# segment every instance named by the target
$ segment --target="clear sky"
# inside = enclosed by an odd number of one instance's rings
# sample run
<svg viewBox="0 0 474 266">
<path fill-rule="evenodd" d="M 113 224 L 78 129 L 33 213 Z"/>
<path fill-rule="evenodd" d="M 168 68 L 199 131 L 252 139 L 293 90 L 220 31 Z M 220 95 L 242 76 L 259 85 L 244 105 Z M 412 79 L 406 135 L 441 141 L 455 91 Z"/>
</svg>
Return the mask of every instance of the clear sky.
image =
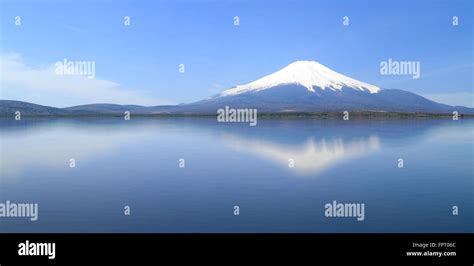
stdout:
<svg viewBox="0 0 474 266">
<path fill-rule="evenodd" d="M 20 100 L 59 107 L 97 102 L 105 102 L 155 105 L 197 101 L 239 84 L 244 84 L 269 74 L 297 60 L 314 60 L 344 75 L 385 88 L 393 88 L 411 91 L 441 102 L 473 107 L 473 0 L 420 1 L 358 1 L 354 0 L 336 1 L 200 1 L 103 1 L 1 0 L 0 32 L 1 76 L 1 98 Z M 62 60 L 95 62 L 95 80 L 84 77 L 59 77 L 54 74 L 54 64 Z M 420 61 L 421 77 L 415 80 L 410 76 L 388 76 L 380 74 L 380 62 L 390 59 L 401 61 Z M 459 17 L 459 26 L 452 26 L 452 16 Z M 130 26 L 124 26 L 124 16 L 130 16 Z M 240 26 L 234 26 L 234 16 L 240 16 Z M 343 26 L 343 16 L 349 16 L 349 26 Z M 179 64 L 185 64 L 185 73 L 179 73 Z M 21 25 L 15 25 L 17 15 L 21 18 Z"/>
</svg>

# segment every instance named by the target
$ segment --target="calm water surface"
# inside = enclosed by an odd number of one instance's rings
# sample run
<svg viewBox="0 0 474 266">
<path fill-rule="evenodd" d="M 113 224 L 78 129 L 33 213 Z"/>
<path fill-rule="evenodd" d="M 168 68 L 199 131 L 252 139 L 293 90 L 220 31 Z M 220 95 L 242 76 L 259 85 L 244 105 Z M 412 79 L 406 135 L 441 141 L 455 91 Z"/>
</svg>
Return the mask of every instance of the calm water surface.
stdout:
<svg viewBox="0 0 474 266">
<path fill-rule="evenodd" d="M 0 201 L 39 203 L 39 220 L 34 223 L 24 218 L 0 218 L 0 232 L 473 232 L 474 200 L 474 120 L 453 121 L 448 119 L 405 120 L 361 120 L 347 121 L 300 119 L 286 120 L 260 119 L 256 128 L 243 124 L 223 124 L 207 118 L 133 118 L 129 122 L 119 118 L 45 119 L 25 118 L 22 122 L 0 119 Z M 365 221 L 358 221 L 354 218 L 326 218 L 323 205 L 334 200 L 344 203 L 365 203 Z M 69 158 L 76 158 L 76 168 L 69 168 Z M 459 215 L 452 216 L 452 205 L 459 206 Z M 124 216 L 125 205 L 131 206 L 131 216 Z M 233 215 L 235 204 L 240 206 L 240 216 Z M 398 168 L 398 158 L 404 158 L 404 168 Z M 178 167 L 180 157 L 185 159 L 185 168 Z M 288 168 L 288 159 L 294 159 L 294 168 Z"/>
</svg>

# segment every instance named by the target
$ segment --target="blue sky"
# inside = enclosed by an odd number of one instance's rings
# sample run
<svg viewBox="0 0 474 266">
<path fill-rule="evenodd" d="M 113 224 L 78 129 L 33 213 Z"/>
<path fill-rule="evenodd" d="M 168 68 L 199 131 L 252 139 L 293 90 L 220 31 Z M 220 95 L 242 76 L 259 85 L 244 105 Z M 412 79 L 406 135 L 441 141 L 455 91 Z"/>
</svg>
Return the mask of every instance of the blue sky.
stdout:
<svg viewBox="0 0 474 266">
<path fill-rule="evenodd" d="M 344 75 L 385 88 L 395 88 L 411 91 L 441 102 L 460 105 L 473 106 L 473 1 L 444 1 L 247 1 L 43 1 L 1 0 L 1 41 L 0 52 L 2 56 L 1 98 L 21 100 L 59 107 L 96 102 L 128 103 L 154 105 L 197 101 L 239 84 L 244 84 L 269 74 L 297 60 L 314 60 Z M 55 63 L 64 59 L 75 61 L 95 61 L 96 80 L 60 79 L 45 74 Z M 409 76 L 385 76 L 380 74 L 380 62 L 390 59 L 402 61 L 419 61 L 421 65 L 421 78 L 413 79 Z M 123 16 L 130 16 L 131 26 L 123 26 Z M 240 16 L 240 26 L 233 26 L 233 16 Z M 459 26 L 452 26 L 452 16 L 459 16 Z M 21 16 L 21 26 L 15 26 L 15 16 Z M 349 17 L 349 27 L 342 24 L 344 15 Z M 185 73 L 179 73 L 178 64 L 185 64 Z"/>
</svg>

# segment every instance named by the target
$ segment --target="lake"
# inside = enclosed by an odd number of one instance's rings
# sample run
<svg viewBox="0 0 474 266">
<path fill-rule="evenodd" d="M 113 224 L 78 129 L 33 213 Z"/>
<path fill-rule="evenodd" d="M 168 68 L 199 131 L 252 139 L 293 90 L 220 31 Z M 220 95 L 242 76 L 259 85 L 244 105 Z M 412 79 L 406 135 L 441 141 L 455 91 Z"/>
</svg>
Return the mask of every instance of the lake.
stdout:
<svg viewBox="0 0 474 266">
<path fill-rule="evenodd" d="M 0 217 L 0 232 L 311 232 L 474 232 L 474 119 L 452 120 L 448 118 L 426 119 L 358 119 L 346 121 L 330 119 L 260 119 L 255 127 L 242 123 L 220 123 L 210 118 L 136 118 L 126 121 L 118 117 L 103 118 L 25 118 L 21 121 L 2 118 L 0 126 L 1 155 L 0 202 L 38 203 L 38 221 L 22 217 Z M 331 202 L 364 204 L 365 218 L 360 221 L 353 217 L 327 217 L 325 205 Z M 75 159 L 75 167 L 70 167 L 71 159 Z"/>
</svg>

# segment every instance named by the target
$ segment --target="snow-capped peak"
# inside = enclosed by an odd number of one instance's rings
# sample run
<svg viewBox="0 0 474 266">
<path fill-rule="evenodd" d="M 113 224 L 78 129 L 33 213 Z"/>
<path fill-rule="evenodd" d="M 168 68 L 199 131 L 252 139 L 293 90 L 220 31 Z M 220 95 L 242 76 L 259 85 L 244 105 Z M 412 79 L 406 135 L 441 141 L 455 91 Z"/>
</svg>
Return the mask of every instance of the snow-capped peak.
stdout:
<svg viewBox="0 0 474 266">
<path fill-rule="evenodd" d="M 338 73 L 315 61 L 296 61 L 282 69 L 269 75 L 247 84 L 237 86 L 222 92 L 218 96 L 230 96 L 252 91 L 258 91 L 268 89 L 279 85 L 296 84 L 306 87 L 308 91 L 315 92 L 314 86 L 324 90 L 325 89 L 340 90 L 343 88 L 350 88 L 363 91 L 367 91 L 371 93 L 377 93 L 380 89 L 379 87 L 356 80 Z"/>
</svg>

